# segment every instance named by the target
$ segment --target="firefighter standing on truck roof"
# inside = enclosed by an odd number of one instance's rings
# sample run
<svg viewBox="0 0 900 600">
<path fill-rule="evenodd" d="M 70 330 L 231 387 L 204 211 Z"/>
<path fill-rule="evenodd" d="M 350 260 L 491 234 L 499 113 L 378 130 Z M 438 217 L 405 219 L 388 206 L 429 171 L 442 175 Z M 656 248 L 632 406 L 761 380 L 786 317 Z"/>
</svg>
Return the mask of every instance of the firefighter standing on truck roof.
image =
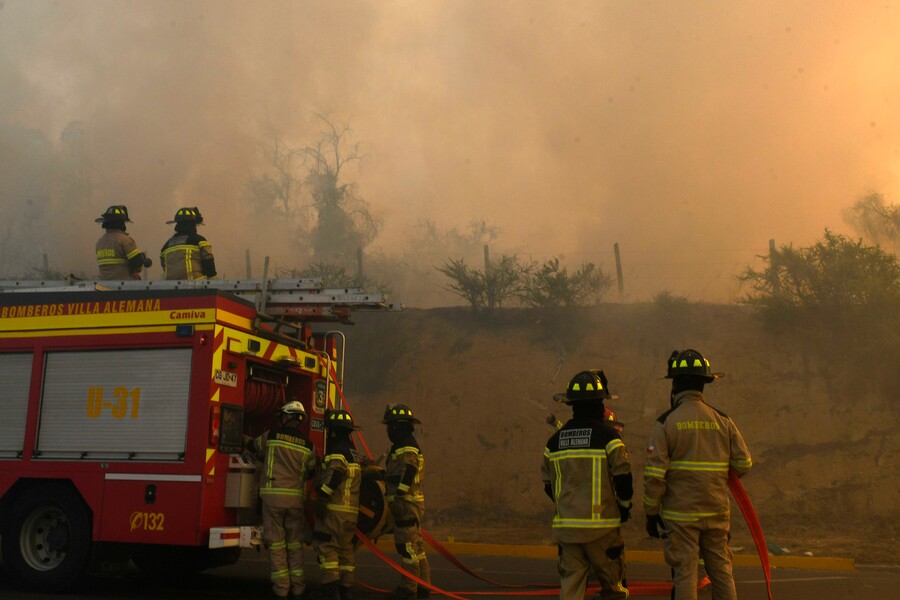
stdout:
<svg viewBox="0 0 900 600">
<path fill-rule="evenodd" d="M 406 570 L 426 582 L 431 582 L 429 565 L 420 526 L 425 510 L 424 496 L 421 485 L 424 474 L 424 457 L 413 433 L 415 424 L 421 424 L 408 406 L 401 404 L 387 405 L 382 421 L 387 427 L 387 433 L 392 445 L 388 453 L 385 470 L 386 496 L 393 524 L 393 534 L 397 551 Z M 403 577 L 398 587 L 386 594 L 387 600 L 412 600 L 430 597 L 430 589 L 420 586 L 412 579 Z"/>
<path fill-rule="evenodd" d="M 737 598 L 732 571 L 732 552 L 729 546 L 730 530 L 730 508 L 727 482 L 730 468 L 741 476 L 751 468 L 751 457 L 739 430 L 728 416 L 704 402 L 703 387 L 722 375 L 711 373 L 709 361 L 695 350 L 674 351 L 668 360 L 666 377 L 672 379 L 671 408 L 657 419 L 652 430 L 644 468 L 644 506 L 648 534 L 658 538 L 662 528 L 665 539 L 665 559 L 672 568 L 674 582 L 673 599 L 684 600 L 697 598 L 698 554 L 703 560 L 711 582 L 713 600 L 729 600 Z"/>
<path fill-rule="evenodd" d="M 315 473 L 317 461 L 312 443 L 301 433 L 301 423 L 307 419 L 305 409 L 300 401 L 291 401 L 280 408 L 278 415 L 278 426 L 247 442 L 248 451 L 262 459 L 262 467 L 259 494 L 262 502 L 263 541 L 269 553 L 273 594 L 279 598 L 293 597 L 300 598 L 305 590 L 302 545 L 307 525 L 304 512 L 305 484 Z"/>
<path fill-rule="evenodd" d="M 565 401 L 572 406 L 573 417 L 547 441 L 542 466 L 542 476 L 546 493 L 555 502 L 556 512 L 552 522 L 553 533 L 559 548 L 558 569 L 561 577 L 560 600 L 583 600 L 589 572 L 593 570 L 600 582 L 599 598 L 620 600 L 628 598 L 625 579 L 624 543 L 619 526 L 629 519 L 633 490 L 632 475 L 625 446 L 618 432 L 604 415 L 604 399 L 610 397 L 606 377 L 602 370 L 578 372 L 569 382 Z"/>
<path fill-rule="evenodd" d="M 352 600 L 351 589 L 355 582 L 355 562 L 353 541 L 357 523 L 361 477 L 361 471 L 356 451 L 352 446 L 350 434 L 357 429 L 350 414 L 343 410 L 328 409 L 324 417 L 326 436 L 326 448 L 316 490 L 315 513 L 316 519 L 313 531 L 313 539 L 321 571 L 321 587 L 319 597 L 323 600 Z"/>
<path fill-rule="evenodd" d="M 216 267 L 211 244 L 201 235 L 197 234 L 197 226 L 203 224 L 203 217 L 197 207 L 186 207 L 178 209 L 173 220 L 165 222 L 169 224 L 175 224 L 175 233 L 162 247 L 160 257 L 166 280 L 192 280 L 210 278 L 216 276 Z"/>
<path fill-rule="evenodd" d="M 99 280 L 122 280 L 141 279 L 141 272 L 144 267 L 150 267 L 152 263 L 137 246 L 134 240 L 126 231 L 126 223 L 133 222 L 129 219 L 127 207 L 123 205 L 110 206 L 95 222 L 101 223 L 105 232 L 97 242 L 95 248 L 97 261 L 99 269 Z"/>
</svg>

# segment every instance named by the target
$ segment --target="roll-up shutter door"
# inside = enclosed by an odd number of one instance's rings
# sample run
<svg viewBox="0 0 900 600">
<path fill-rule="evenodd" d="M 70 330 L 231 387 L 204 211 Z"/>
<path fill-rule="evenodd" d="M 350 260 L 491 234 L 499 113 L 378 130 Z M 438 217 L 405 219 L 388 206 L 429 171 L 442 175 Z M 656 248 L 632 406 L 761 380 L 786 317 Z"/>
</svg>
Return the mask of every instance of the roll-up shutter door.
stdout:
<svg viewBox="0 0 900 600">
<path fill-rule="evenodd" d="M 21 353 L 9 354 L 5 353 L 0 355 L 0 414 L 0 458 L 16 458 L 23 451 L 25 427 L 28 405 L 29 389 L 32 371 L 33 355 L 29 353 Z"/>
<path fill-rule="evenodd" d="M 37 448 L 39 458 L 73 458 L 86 459 L 127 458 L 135 460 L 182 460 L 185 447 L 191 367 L 191 348 L 99 351 L 72 351 L 47 353 Z"/>
</svg>

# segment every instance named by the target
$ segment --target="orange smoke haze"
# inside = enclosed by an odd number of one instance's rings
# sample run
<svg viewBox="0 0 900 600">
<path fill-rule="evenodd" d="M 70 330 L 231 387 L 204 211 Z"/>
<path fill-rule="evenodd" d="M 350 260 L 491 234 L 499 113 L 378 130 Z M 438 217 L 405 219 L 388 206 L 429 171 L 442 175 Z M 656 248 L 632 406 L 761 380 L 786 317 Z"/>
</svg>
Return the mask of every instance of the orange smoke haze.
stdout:
<svg viewBox="0 0 900 600">
<path fill-rule="evenodd" d="M 198 205 L 208 218 L 204 233 L 214 244 L 221 275 L 243 277 L 245 249 L 293 267 L 279 239 L 248 227 L 241 199 L 248 176 L 262 167 L 257 145 L 269 123 L 291 144 L 302 146 L 319 132 L 313 110 L 350 125 L 365 159 L 346 174 L 385 226 L 372 248 L 390 254 L 407 249 L 410 230 L 423 218 L 448 231 L 484 219 L 502 230 L 491 255 L 513 252 L 539 261 L 558 255 L 573 267 L 590 260 L 614 275 L 613 242 L 621 244 L 627 298 L 643 301 L 664 290 L 696 300 L 733 301 L 739 291 L 734 276 L 767 250 L 768 240 L 808 246 L 828 228 L 847 234 L 840 212 L 871 189 L 896 203 L 900 131 L 900 7 L 894 2 L 761 0 L 751 3 L 479 0 L 413 1 L 84 1 L 0 0 L 0 136 L 13 125 L 41 131 L 55 145 L 68 122 L 81 121 L 89 160 L 91 202 L 35 229 L 40 248 L 60 270 L 94 274 L 93 245 L 101 230 L 92 221 L 108 204 L 127 203 L 135 223 L 128 228 L 153 258 L 171 231 L 164 223 L 182 205 Z M 19 227 L 24 197 L 0 186 L 4 232 Z M 1 157 L 8 166 L 28 159 L 7 148 Z M 24 272 L 23 264 L 3 265 L 0 270 Z"/>
</svg>

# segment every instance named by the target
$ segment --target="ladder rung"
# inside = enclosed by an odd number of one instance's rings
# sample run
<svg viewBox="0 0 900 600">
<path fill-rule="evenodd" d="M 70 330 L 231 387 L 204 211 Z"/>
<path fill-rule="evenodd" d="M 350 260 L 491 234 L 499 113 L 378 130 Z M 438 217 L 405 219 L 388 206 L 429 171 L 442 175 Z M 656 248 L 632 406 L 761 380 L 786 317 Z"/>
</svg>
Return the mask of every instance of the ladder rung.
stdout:
<svg viewBox="0 0 900 600">
<path fill-rule="evenodd" d="M 327 290 L 323 290 L 322 292 L 297 295 L 278 293 L 269 293 L 266 302 L 267 306 L 282 304 L 348 304 L 371 303 L 385 303 L 385 295 L 377 295 L 360 293 L 354 294 L 331 293 Z M 245 295 L 238 292 L 236 295 Z"/>
</svg>

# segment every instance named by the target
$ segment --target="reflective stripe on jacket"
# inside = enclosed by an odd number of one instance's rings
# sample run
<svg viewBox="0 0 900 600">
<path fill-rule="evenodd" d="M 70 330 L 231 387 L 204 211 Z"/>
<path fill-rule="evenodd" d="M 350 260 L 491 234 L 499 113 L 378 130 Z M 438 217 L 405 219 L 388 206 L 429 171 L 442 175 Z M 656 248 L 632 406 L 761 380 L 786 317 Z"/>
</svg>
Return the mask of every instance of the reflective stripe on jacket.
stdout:
<svg viewBox="0 0 900 600">
<path fill-rule="evenodd" d="M 422 482 L 424 474 L 424 457 L 414 437 L 410 436 L 408 440 L 404 440 L 402 444 L 394 444 L 391 448 L 386 461 L 385 470 L 386 499 L 390 502 L 397 500 L 414 503 L 424 507 L 424 494 L 422 490 Z"/>
<path fill-rule="evenodd" d="M 270 506 L 289 508 L 303 507 L 305 495 L 305 484 L 316 472 L 316 458 L 312 445 L 295 430 L 282 429 L 269 431 L 254 440 L 254 448 L 265 457 L 261 474 L 259 496 Z"/>
<path fill-rule="evenodd" d="M 213 259 L 212 246 L 204 237 L 196 233 L 186 234 L 177 233 L 168 240 L 161 250 L 161 264 L 165 272 L 165 279 L 174 280 L 180 279 L 187 280 L 205 279 L 201 261 Z"/>
<path fill-rule="evenodd" d="M 328 510 L 355 515 L 358 513 L 359 495 L 361 480 L 361 470 L 354 450 L 348 445 L 334 444 L 335 447 L 328 449 L 328 454 L 324 456 L 322 472 L 320 476 L 319 493 L 328 498 L 327 505 Z"/>
<path fill-rule="evenodd" d="M 644 468 L 644 508 L 647 515 L 660 514 L 665 519 L 687 521 L 730 513 L 727 483 L 729 468 L 740 474 L 747 472 L 752 465 L 750 454 L 740 432 L 728 416 L 703 401 L 703 393 L 689 390 L 674 396 L 674 408 L 660 416 L 653 425 Z"/>
<path fill-rule="evenodd" d="M 550 485 L 556 507 L 556 513 L 552 521 L 555 538 L 560 542 L 583 543 L 596 538 L 603 530 L 621 526 L 620 514 L 613 480 L 613 476 L 630 475 L 630 467 L 625 446 L 618 433 L 613 427 L 603 422 L 586 419 L 571 419 L 547 441 L 542 466 L 542 478 L 545 483 Z"/>
<path fill-rule="evenodd" d="M 130 259 L 142 254 L 142 251 L 138 249 L 133 239 L 127 232 L 116 229 L 108 229 L 95 245 L 97 263 L 99 268 L 99 280 L 125 280 L 132 279 L 132 271 L 128 264 Z"/>
</svg>

